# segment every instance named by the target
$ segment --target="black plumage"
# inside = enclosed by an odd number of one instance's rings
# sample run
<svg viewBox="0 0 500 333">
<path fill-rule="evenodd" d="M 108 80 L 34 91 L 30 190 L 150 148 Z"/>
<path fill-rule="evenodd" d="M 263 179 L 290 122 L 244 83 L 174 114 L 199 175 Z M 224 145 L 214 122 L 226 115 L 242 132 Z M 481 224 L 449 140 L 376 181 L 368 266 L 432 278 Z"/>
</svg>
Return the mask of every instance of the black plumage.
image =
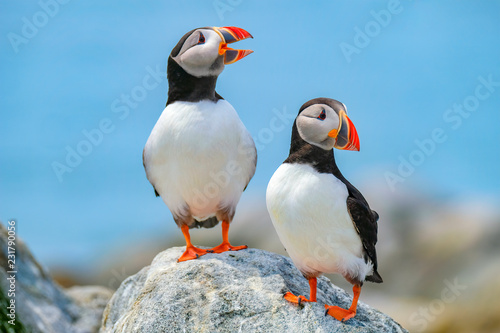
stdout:
<svg viewBox="0 0 500 333">
<path fill-rule="evenodd" d="M 167 73 L 168 85 L 169 85 L 167 105 L 171 104 L 177 101 L 196 102 L 204 100 L 209 100 L 215 102 L 223 98 L 215 91 L 217 76 L 212 76 L 196 77 L 188 73 L 170 57 L 168 58 Z M 223 62 L 223 58 L 219 57 L 217 61 Z"/>
<path fill-rule="evenodd" d="M 173 58 L 177 56 L 186 40 L 195 30 L 202 29 L 212 29 L 207 27 L 206 27 L 194 29 L 186 33 L 172 50 L 168 59 L 167 70 L 167 77 L 169 89 L 168 92 L 167 106 L 177 101 L 196 102 L 203 100 L 209 100 L 215 102 L 224 98 L 215 91 L 217 76 L 196 77 L 186 72 Z M 210 221 L 207 223 L 195 221 L 199 224 L 194 227 L 199 227 L 203 226 L 212 227 L 217 224 Z M 160 196 L 156 189 L 153 186 L 156 197 Z M 216 61 L 223 62 L 223 58 L 219 57 Z M 143 164 L 145 168 L 144 154 L 144 150 L 143 153 Z"/>
<path fill-rule="evenodd" d="M 295 121 L 292 130 L 292 136 L 289 157 L 282 163 L 289 163 L 310 164 L 318 173 L 327 173 L 331 174 L 345 184 L 348 191 L 347 206 L 348 211 L 355 228 L 360 237 L 364 251 L 364 258 L 366 262 L 370 261 L 373 265 L 373 274 L 366 277 L 367 281 L 378 283 L 384 282 L 377 271 L 378 266 L 375 246 L 377 242 L 378 220 L 379 216 L 375 211 L 371 210 L 366 200 L 357 188 L 356 188 L 343 176 L 336 163 L 333 149 L 326 150 L 308 143 L 300 137 Z M 299 111 L 299 114 L 308 107 L 315 104 L 325 104 L 331 107 L 337 113 L 344 108 L 343 104 L 333 99 L 321 98 L 316 98 L 304 104 Z M 361 286 L 364 281 L 358 281 Z"/>
<path fill-rule="evenodd" d="M 172 50 L 168 59 L 167 70 L 167 77 L 169 89 L 168 92 L 168 99 L 166 105 L 173 103 L 176 101 L 197 102 L 203 100 L 210 100 L 216 103 L 219 99 L 223 99 L 215 90 L 217 80 L 217 76 L 196 77 L 188 73 L 173 59 L 178 55 L 187 38 L 196 30 L 201 29 L 213 29 L 209 27 L 200 28 L 194 29 L 186 33 Z M 223 66 L 223 58 L 221 55 L 212 66 Z"/>
</svg>

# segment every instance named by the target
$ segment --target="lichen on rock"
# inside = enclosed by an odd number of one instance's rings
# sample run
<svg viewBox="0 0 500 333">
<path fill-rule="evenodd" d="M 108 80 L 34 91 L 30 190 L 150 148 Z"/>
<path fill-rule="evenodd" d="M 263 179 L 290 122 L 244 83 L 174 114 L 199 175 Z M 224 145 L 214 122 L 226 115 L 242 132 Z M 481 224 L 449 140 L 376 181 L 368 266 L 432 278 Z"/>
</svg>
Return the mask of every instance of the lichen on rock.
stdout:
<svg viewBox="0 0 500 333">
<path fill-rule="evenodd" d="M 352 302 L 351 296 L 341 289 L 335 286 L 325 277 L 318 278 L 318 303 L 307 303 L 300 307 L 289 303 L 283 299 L 284 292 L 290 291 L 296 294 L 308 295 L 309 289 L 307 281 L 294 266 L 289 258 L 262 250 L 254 249 L 218 254 L 208 254 L 196 260 L 177 263 L 177 259 L 183 252 L 184 248 L 177 247 L 160 252 L 150 265 L 125 280 L 109 302 L 103 314 L 102 333 L 121 332 L 376 332 L 408 332 L 390 317 L 363 303 L 359 303 L 356 317 L 343 323 L 325 314 L 324 303 L 348 307 Z"/>
<path fill-rule="evenodd" d="M 68 289 L 62 288 L 54 281 L 43 267 L 38 263 L 22 240 L 17 238 L 14 245 L 15 249 L 15 290 L 16 324 L 4 327 L 8 333 L 11 328 L 14 332 L 53 333 L 92 333 L 98 331 L 101 323 L 101 316 L 104 308 L 112 293 L 109 289 L 98 286 L 75 287 Z M 9 285 L 7 277 L 11 275 L 8 268 L 8 234 L 6 229 L 0 222 L 0 292 L 2 296 L 2 303 L 7 300 Z"/>
</svg>

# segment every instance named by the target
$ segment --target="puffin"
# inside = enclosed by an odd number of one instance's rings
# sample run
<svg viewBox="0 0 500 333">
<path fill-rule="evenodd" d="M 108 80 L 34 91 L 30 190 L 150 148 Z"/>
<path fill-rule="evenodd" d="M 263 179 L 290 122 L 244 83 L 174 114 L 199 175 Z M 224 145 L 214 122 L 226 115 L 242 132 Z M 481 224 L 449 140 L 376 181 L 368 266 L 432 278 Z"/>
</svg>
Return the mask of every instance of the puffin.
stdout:
<svg viewBox="0 0 500 333">
<path fill-rule="evenodd" d="M 235 50 L 227 45 L 232 43 L 253 37 L 246 30 L 236 27 L 204 27 L 189 31 L 181 38 L 170 54 L 167 65 L 168 95 L 166 106 L 151 132 L 143 151 L 143 162 L 147 178 L 152 185 L 156 196 L 160 196 L 171 212 L 174 220 L 183 233 L 186 243 L 186 250 L 178 260 L 180 262 L 198 258 L 208 253 L 218 253 L 246 249 L 246 245 L 234 246 L 229 242 L 228 233 L 239 199 L 256 171 L 257 153 L 253 139 L 231 104 L 215 91 L 217 79 L 227 65 L 237 62 L 252 52 L 251 50 Z M 211 249 L 201 249 L 191 243 L 189 230 L 193 228 L 211 228 L 217 225 L 222 220 L 222 244 Z"/>
<path fill-rule="evenodd" d="M 377 259 L 375 246 L 377 241 L 378 214 L 372 210 L 362 194 L 343 176 L 336 163 L 333 149 L 359 151 L 360 147 L 358 134 L 352 122 L 347 116 L 346 106 L 337 100 L 326 98 L 315 98 L 303 104 L 293 124 L 289 156 L 275 172 L 269 182 L 266 193 L 266 204 L 273 224 L 281 241 L 294 264 L 309 282 L 310 290 L 309 298 L 287 292 L 283 297 L 288 301 L 299 305 L 303 302 L 316 302 L 317 286 L 317 277 L 324 273 L 333 273 L 340 274 L 353 285 L 353 301 L 349 309 L 331 305 L 325 305 L 325 315 L 330 315 L 340 321 L 345 321 L 355 316 L 358 300 L 364 281 L 383 283 L 382 277 L 377 271 Z"/>
</svg>

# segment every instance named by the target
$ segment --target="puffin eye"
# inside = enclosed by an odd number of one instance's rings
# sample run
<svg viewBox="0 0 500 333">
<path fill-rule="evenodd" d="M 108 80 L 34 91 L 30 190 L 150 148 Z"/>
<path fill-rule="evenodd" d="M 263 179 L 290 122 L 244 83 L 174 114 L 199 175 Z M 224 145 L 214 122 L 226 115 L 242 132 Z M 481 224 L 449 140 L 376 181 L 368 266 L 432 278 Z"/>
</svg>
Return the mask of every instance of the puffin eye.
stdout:
<svg viewBox="0 0 500 333">
<path fill-rule="evenodd" d="M 205 39 L 204 35 L 200 32 L 200 34 L 198 44 L 203 44 L 205 43 Z"/>
<path fill-rule="evenodd" d="M 326 114 L 324 109 L 323 109 L 320 114 L 317 118 L 318 119 L 322 121 L 325 119 L 326 119 Z"/>
</svg>

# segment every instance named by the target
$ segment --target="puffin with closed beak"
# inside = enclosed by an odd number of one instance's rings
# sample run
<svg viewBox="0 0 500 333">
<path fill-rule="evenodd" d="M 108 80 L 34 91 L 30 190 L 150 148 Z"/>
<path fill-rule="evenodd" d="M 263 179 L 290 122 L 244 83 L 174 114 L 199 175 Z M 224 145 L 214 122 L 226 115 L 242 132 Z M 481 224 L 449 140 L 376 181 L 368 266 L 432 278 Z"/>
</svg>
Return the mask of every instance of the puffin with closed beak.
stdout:
<svg viewBox="0 0 500 333">
<path fill-rule="evenodd" d="M 326 313 L 341 321 L 355 317 L 359 295 L 364 281 L 381 283 L 382 279 L 377 270 L 377 262 L 376 251 L 378 214 L 371 209 L 363 196 L 342 174 L 336 164 L 332 148 L 359 151 L 359 140 L 356 129 L 347 115 L 346 105 L 336 100 L 327 98 L 317 98 L 307 102 L 301 107 L 293 125 L 290 152 L 288 157 L 273 175 L 268 185 L 266 196 L 267 207 L 274 226 L 282 243 L 295 265 L 309 282 L 310 288 L 309 298 L 294 295 L 288 291 L 283 297 L 290 302 L 298 304 L 302 302 L 316 302 L 317 277 L 323 273 L 338 273 L 353 285 L 354 298 L 351 307 L 347 309 L 336 306 L 325 305 Z"/>
<path fill-rule="evenodd" d="M 227 64 L 232 64 L 251 53 L 251 50 L 237 50 L 230 48 L 229 44 L 252 37 L 247 31 L 236 27 L 205 27 L 192 30 L 184 35 L 173 49 L 168 59 L 167 74 L 169 87 L 166 107 L 154 127 L 148 139 L 143 152 L 143 162 L 148 180 L 153 186 L 156 195 L 161 197 L 171 212 L 176 223 L 181 229 L 186 241 L 186 250 L 178 260 L 179 262 L 197 258 L 207 253 L 217 253 L 246 249 L 247 245 L 239 246 L 232 246 L 228 239 L 228 231 L 241 195 L 255 172 L 257 157 L 255 145 L 251 136 L 238 116 L 234 108 L 215 91 L 217 79 Z M 189 228 L 210 228 L 216 225 L 222 220 L 222 244 L 209 250 L 195 247 L 191 242 Z"/>
</svg>

